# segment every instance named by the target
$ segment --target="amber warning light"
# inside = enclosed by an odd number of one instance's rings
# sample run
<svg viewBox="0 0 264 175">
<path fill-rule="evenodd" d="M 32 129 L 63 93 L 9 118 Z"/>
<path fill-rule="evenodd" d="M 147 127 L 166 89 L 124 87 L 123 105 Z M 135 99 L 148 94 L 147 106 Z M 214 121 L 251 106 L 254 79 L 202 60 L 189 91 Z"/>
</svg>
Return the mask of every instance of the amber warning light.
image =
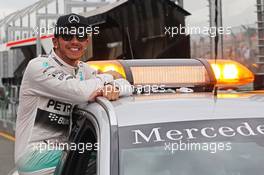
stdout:
<svg viewBox="0 0 264 175">
<path fill-rule="evenodd" d="M 218 59 L 220 60 L 208 60 L 214 72 L 215 76 L 215 77 L 217 80 L 217 86 L 239 86 L 248 84 L 253 82 L 254 80 L 254 74 L 247 68 L 241 64 L 237 62 L 230 60 L 222 60 Z"/>
</svg>

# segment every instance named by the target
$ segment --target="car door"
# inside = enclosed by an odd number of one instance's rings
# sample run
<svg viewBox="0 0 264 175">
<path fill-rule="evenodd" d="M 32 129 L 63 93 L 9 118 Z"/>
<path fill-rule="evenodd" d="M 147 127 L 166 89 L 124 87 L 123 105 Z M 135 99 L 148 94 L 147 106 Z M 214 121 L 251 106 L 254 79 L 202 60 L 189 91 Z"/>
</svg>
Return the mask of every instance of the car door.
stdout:
<svg viewBox="0 0 264 175">
<path fill-rule="evenodd" d="M 77 147 L 70 147 L 70 149 L 65 150 L 62 156 L 59 164 L 56 169 L 55 175 L 110 175 L 110 137 L 110 127 L 108 114 L 106 111 L 106 109 L 97 103 L 92 103 L 79 106 L 75 109 L 72 116 L 73 120 L 73 125 L 69 139 L 69 143 L 74 145 Z"/>
<path fill-rule="evenodd" d="M 94 123 L 92 123 L 91 118 L 94 118 L 93 114 L 86 112 L 81 111 L 78 109 L 76 109 L 72 116 L 75 120 L 73 120 L 73 125 L 69 140 L 70 145 L 69 149 L 65 150 L 62 156 L 60 163 L 57 168 L 55 174 L 62 175 L 96 175 L 97 168 L 97 153 L 98 147 L 96 130 L 95 127 L 96 127 Z"/>
</svg>

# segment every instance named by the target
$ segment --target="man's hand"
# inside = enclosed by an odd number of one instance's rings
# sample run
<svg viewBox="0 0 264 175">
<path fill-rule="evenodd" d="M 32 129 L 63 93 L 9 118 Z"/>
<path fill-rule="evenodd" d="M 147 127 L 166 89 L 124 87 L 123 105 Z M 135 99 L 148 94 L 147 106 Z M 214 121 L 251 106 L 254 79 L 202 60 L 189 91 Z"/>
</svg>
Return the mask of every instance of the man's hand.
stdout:
<svg viewBox="0 0 264 175">
<path fill-rule="evenodd" d="M 101 96 L 103 96 L 103 90 L 101 89 L 99 89 L 97 90 L 91 94 L 90 98 L 89 96 L 89 101 L 94 102 L 96 97 Z"/>
<path fill-rule="evenodd" d="M 117 79 L 124 78 L 121 74 L 115 71 L 112 70 L 104 72 L 104 74 L 108 74 L 112 75 L 114 79 Z"/>
<path fill-rule="evenodd" d="M 113 101 L 119 99 L 119 96 L 120 92 L 117 87 L 113 86 L 115 85 L 107 84 L 109 85 L 105 85 L 103 89 L 100 89 L 94 92 L 89 98 L 91 100 L 88 100 L 93 102 L 94 101 L 96 97 L 101 96 L 105 97 L 106 98 L 111 101 Z"/>
<path fill-rule="evenodd" d="M 102 96 L 106 98 L 111 101 L 113 101 L 119 99 L 119 95 L 120 91 L 115 86 L 111 85 L 106 85 L 102 90 Z"/>
</svg>

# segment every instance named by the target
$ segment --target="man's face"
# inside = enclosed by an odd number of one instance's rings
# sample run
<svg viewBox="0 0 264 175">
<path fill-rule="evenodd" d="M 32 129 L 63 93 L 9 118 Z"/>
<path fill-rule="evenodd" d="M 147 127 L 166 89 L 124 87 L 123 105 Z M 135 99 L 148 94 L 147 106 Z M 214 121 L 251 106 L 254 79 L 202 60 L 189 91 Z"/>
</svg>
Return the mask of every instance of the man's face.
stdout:
<svg viewBox="0 0 264 175">
<path fill-rule="evenodd" d="M 53 39 L 53 42 L 56 53 L 62 59 L 66 62 L 70 64 L 72 64 L 69 62 L 75 62 L 77 61 L 83 56 L 88 45 L 88 40 L 86 36 L 85 38 L 79 37 L 79 38 L 75 35 L 64 35 Z"/>
</svg>

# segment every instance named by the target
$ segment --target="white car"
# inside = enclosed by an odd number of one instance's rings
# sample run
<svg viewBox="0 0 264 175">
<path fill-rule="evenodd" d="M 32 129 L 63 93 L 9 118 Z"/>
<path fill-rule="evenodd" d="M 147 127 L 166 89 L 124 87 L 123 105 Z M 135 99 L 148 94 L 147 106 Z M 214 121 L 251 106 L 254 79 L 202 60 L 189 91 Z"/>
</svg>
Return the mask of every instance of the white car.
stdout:
<svg viewBox="0 0 264 175">
<path fill-rule="evenodd" d="M 124 75 L 135 87 L 135 94 L 130 97 L 122 98 L 114 103 L 102 98 L 97 98 L 95 103 L 78 106 L 72 115 L 76 118 L 70 139 L 71 143 L 66 150 L 55 174 L 66 175 L 189 175 L 261 175 L 264 171 L 262 164 L 264 160 L 264 100 L 263 91 L 250 91 L 246 92 L 217 90 L 214 86 L 221 88 L 228 89 L 253 81 L 252 74 L 242 66 L 232 62 L 223 61 L 216 62 L 194 59 L 182 59 L 178 60 L 146 60 L 111 62 L 90 62 L 94 67 L 103 70 L 115 69 Z M 216 75 L 216 80 L 214 74 L 213 69 Z"/>
</svg>

